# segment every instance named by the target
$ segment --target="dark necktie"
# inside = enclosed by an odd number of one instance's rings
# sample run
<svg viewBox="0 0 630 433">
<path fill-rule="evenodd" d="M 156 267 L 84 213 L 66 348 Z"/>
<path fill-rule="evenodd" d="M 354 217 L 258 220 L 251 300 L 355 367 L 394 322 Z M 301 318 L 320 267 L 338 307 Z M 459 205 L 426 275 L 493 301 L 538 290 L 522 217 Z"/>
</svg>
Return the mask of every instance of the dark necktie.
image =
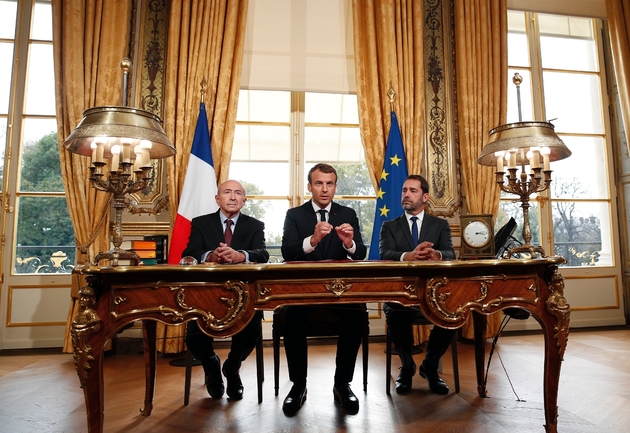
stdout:
<svg viewBox="0 0 630 433">
<path fill-rule="evenodd" d="M 226 229 L 224 235 L 225 239 L 225 243 L 229 246 L 231 245 L 232 237 L 233 234 L 231 226 L 233 225 L 233 221 L 230 219 L 226 219 L 225 224 L 226 222 Z"/>
<path fill-rule="evenodd" d="M 320 221 L 322 222 L 326 222 L 326 210 L 322 209 L 321 209 L 318 211 L 320 215 Z"/>
<path fill-rule="evenodd" d="M 414 248 L 418 245 L 419 238 L 418 227 L 417 223 L 418 217 L 414 216 L 412 218 L 411 216 L 412 223 L 412 227 L 411 231 L 412 237 L 413 238 Z"/>
</svg>

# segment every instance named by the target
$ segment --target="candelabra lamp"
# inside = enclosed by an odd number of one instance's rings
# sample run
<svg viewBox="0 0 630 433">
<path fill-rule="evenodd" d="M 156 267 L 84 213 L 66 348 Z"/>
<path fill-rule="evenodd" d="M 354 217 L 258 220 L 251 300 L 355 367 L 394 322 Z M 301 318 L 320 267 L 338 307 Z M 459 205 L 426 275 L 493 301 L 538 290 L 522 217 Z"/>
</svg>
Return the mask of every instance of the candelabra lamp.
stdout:
<svg viewBox="0 0 630 433">
<path fill-rule="evenodd" d="M 501 125 L 489 131 L 489 142 L 483 149 L 478 159 L 478 163 L 483 165 L 496 166 L 496 180 L 502 191 L 518 196 L 523 212 L 523 226 L 522 233 L 524 244 L 508 250 L 507 254 L 508 258 L 517 253 L 529 253 L 532 258 L 537 256 L 546 257 L 544 249 L 530 243 L 532 237 L 529 219 L 530 195 L 548 190 L 551 180 L 550 162 L 560 160 L 570 156 L 571 152 L 560 138 L 556 135 L 554 125 L 548 122 L 536 121 L 527 121 Z M 529 165 L 529 174 L 525 169 Z M 507 164 L 507 175 L 505 170 Z"/>
<path fill-rule="evenodd" d="M 169 157 L 176 153 L 176 149 L 162 128 L 162 122 L 159 117 L 147 111 L 127 106 L 126 90 L 131 63 L 129 59 L 125 59 L 120 63 L 123 74 L 123 106 L 101 106 L 88 109 L 84 111 L 82 120 L 63 143 L 65 149 L 74 153 L 91 157 L 90 180 L 93 188 L 113 194 L 114 219 L 111 229 L 113 248 L 105 252 L 101 252 L 94 258 L 97 264 L 103 259 L 109 260 L 112 266 L 117 266 L 119 260 L 128 260 L 138 265 L 140 261 L 138 254 L 120 248 L 123 239 L 122 232 L 122 212 L 125 207 L 125 195 L 140 191 L 149 185 L 153 168 L 151 160 Z M 105 172 L 106 159 L 111 159 L 108 173 Z"/>
</svg>

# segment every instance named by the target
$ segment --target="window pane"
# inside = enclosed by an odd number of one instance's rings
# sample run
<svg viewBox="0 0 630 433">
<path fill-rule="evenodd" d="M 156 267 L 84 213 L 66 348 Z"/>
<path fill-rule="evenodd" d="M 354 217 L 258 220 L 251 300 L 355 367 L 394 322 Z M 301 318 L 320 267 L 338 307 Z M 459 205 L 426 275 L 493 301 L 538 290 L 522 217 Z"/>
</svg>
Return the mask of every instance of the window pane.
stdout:
<svg viewBox="0 0 630 433">
<path fill-rule="evenodd" d="M 260 192 L 256 194 L 263 195 L 286 196 L 289 194 L 288 188 L 289 170 L 289 166 L 288 162 L 256 162 L 236 161 L 232 160 L 229 172 L 229 178 L 249 183 L 256 186 Z M 248 195 L 253 194 L 248 190 Z"/>
<path fill-rule="evenodd" d="M 74 264 L 75 246 L 74 230 L 69 215 L 65 197 L 56 198 L 52 197 L 18 197 L 17 227 L 15 257 L 15 273 L 35 273 L 72 272 L 68 266 Z"/>
<path fill-rule="evenodd" d="M 235 134 L 233 146 L 232 161 L 288 161 L 290 154 L 290 127 L 276 126 L 259 126 L 237 125 L 235 129 Z"/>
<path fill-rule="evenodd" d="M 39 0 L 35 3 L 31 28 L 31 39 L 40 40 L 52 41 L 52 10 L 50 1 L 43 0 Z"/>
<path fill-rule="evenodd" d="M 591 19 L 565 16 L 542 14 L 538 14 L 538 22 L 541 35 L 547 35 L 570 36 L 578 38 L 584 38 L 593 39 L 593 35 Z"/>
<path fill-rule="evenodd" d="M 605 143 L 603 137 L 584 137 L 566 136 L 561 138 L 573 154 L 569 158 L 551 163 L 551 167 L 553 171 L 551 188 L 553 192 L 553 197 L 567 199 L 571 198 L 580 199 L 605 199 L 609 198 L 608 175 L 606 167 Z"/>
<path fill-rule="evenodd" d="M 508 105 L 507 122 L 510 123 L 522 121 L 529 121 L 534 120 L 533 111 L 533 106 L 531 86 L 531 75 L 529 70 L 515 69 L 508 69 Z M 523 80 L 520 86 L 521 110 L 521 118 L 519 118 L 518 107 L 518 94 L 516 86 L 513 82 L 514 74 L 518 72 Z"/>
<path fill-rule="evenodd" d="M 517 224 L 517 226 L 512 236 L 521 244 L 525 242 L 522 235 L 523 225 L 523 211 L 520 202 L 516 201 L 509 202 L 507 201 L 500 201 L 499 210 L 496 218 L 495 227 L 497 230 L 509 221 L 510 217 L 514 218 Z M 529 217 L 530 228 L 532 236 L 530 243 L 534 245 L 540 245 L 539 209 L 537 202 L 530 200 Z"/>
<path fill-rule="evenodd" d="M 338 94 L 310 93 L 305 93 L 305 122 L 310 123 L 336 123 L 353 124 L 358 125 L 358 108 L 356 95 Z"/>
<path fill-rule="evenodd" d="M 239 95 L 239 99 L 237 113 L 237 121 L 254 121 L 277 122 L 290 122 L 291 108 L 291 96 L 290 92 L 245 90 L 241 89 Z"/>
<path fill-rule="evenodd" d="M 543 68 L 588 71 L 598 71 L 598 65 L 596 55 L 596 48 L 594 40 L 576 39 L 570 39 L 555 37 L 541 37 L 540 41 L 541 45 L 541 52 Z"/>
<path fill-rule="evenodd" d="M 242 209 L 242 213 L 256 218 L 264 222 L 265 228 L 266 247 L 272 257 L 271 262 L 282 261 L 282 255 L 280 250 L 283 231 L 283 226 L 287 210 L 289 209 L 289 203 L 287 199 L 277 200 L 272 200 L 268 199 L 262 200 L 249 198 Z M 245 184 L 248 196 L 250 195 L 249 186 Z"/>
<path fill-rule="evenodd" d="M 15 39 L 15 31 L 17 8 L 17 0 L 0 0 L 0 38 L 7 39 Z"/>
<path fill-rule="evenodd" d="M 37 138 L 25 139 L 22 146 L 22 166 L 20 178 L 20 191 L 43 192 L 64 192 L 64 187 L 61 174 L 60 163 L 57 139 L 57 132 L 48 130 L 49 132 L 38 136 Z M 49 121 L 26 119 L 24 122 L 24 130 L 34 132 L 35 127 L 41 127 L 40 123 L 51 123 Z M 32 129 L 29 125 L 34 125 Z"/>
<path fill-rule="evenodd" d="M 31 44 L 30 49 L 27 76 L 27 80 L 25 114 L 55 115 L 55 87 L 53 69 L 53 52 L 51 44 Z"/>
<path fill-rule="evenodd" d="M 528 41 L 526 31 L 525 16 L 524 12 L 516 11 L 508 11 L 508 65 L 513 66 L 530 67 Z"/>
<path fill-rule="evenodd" d="M 552 207 L 552 212 L 554 235 L 555 254 L 565 257 L 568 262 L 565 266 L 612 266 L 612 249 L 609 205 L 604 202 L 553 202 Z"/>
<path fill-rule="evenodd" d="M 602 111 L 599 79 L 597 75 L 589 74 L 559 73 L 555 72 L 543 72 L 544 82 L 546 118 L 553 120 L 557 132 L 592 133 L 603 133 Z"/>
<path fill-rule="evenodd" d="M 14 45 L 11 43 L 0 43 L 0 114 L 8 115 L 8 109 L 10 90 L 11 78 L 13 62 L 13 49 Z"/>
<path fill-rule="evenodd" d="M 307 163 L 312 162 L 317 163 L 323 158 L 334 164 L 334 162 L 340 162 L 359 163 L 365 159 L 362 146 L 359 128 L 316 127 L 305 127 L 305 159 Z"/>
</svg>

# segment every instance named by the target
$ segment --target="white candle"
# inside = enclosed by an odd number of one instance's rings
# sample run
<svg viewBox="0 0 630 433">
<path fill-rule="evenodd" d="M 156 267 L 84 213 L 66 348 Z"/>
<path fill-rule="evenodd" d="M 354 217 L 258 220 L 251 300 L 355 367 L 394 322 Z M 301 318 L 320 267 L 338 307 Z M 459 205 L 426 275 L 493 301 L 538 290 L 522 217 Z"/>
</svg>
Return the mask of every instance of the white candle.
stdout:
<svg viewBox="0 0 630 433">
<path fill-rule="evenodd" d="M 516 168 L 516 154 L 518 150 L 516 149 L 510 149 L 509 152 L 510 156 L 509 157 L 509 161 L 508 168 Z"/>
<path fill-rule="evenodd" d="M 550 170 L 550 148 L 548 147 L 542 147 L 540 153 L 542 154 L 543 158 L 543 170 L 547 171 Z"/>
<path fill-rule="evenodd" d="M 141 167 L 144 165 L 143 162 L 143 154 L 142 149 L 140 145 L 136 145 L 138 146 L 135 146 L 134 151 L 136 157 L 134 165 L 134 171 L 141 171 Z"/>
<path fill-rule="evenodd" d="M 131 161 L 131 153 L 130 148 L 133 141 L 133 139 L 129 138 L 121 138 L 122 150 L 122 157 L 121 161 L 125 163 L 130 163 Z"/>
<path fill-rule="evenodd" d="M 97 148 L 96 151 L 95 158 L 95 162 L 103 162 L 104 154 L 104 148 L 107 141 L 107 137 L 98 137 L 94 140 L 96 143 Z"/>
<path fill-rule="evenodd" d="M 497 172 L 504 172 L 504 168 L 503 164 L 505 153 L 506 152 L 500 151 L 494 153 L 497 160 Z"/>
<path fill-rule="evenodd" d="M 142 140 L 140 143 L 143 155 L 143 167 L 147 167 L 151 166 L 150 161 L 150 150 L 152 146 L 152 142 L 147 140 Z"/>
<path fill-rule="evenodd" d="M 113 145 L 111 148 L 112 157 L 112 161 L 110 171 L 114 172 L 118 171 L 119 165 L 120 149 L 120 145 Z"/>
<path fill-rule="evenodd" d="M 538 147 L 532 147 L 530 151 L 532 153 L 532 157 L 530 159 L 529 155 L 528 157 L 530 161 L 530 165 L 532 169 L 541 167 L 540 166 L 540 148 Z"/>
<path fill-rule="evenodd" d="M 90 146 L 92 150 L 91 163 L 92 167 L 93 165 L 96 160 L 97 144 L 93 140 Z"/>
</svg>

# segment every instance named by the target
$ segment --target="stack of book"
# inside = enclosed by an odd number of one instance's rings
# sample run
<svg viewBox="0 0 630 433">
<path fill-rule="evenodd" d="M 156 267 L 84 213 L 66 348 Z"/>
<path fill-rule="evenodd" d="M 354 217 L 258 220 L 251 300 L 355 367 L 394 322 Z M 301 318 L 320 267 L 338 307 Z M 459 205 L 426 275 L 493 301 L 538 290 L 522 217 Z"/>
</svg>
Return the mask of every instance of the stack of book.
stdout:
<svg viewBox="0 0 630 433">
<path fill-rule="evenodd" d="M 167 245 L 168 235 L 154 235 L 152 236 L 144 236 L 144 240 L 149 241 L 154 241 L 156 245 L 156 252 L 157 264 L 167 263 Z"/>
<path fill-rule="evenodd" d="M 130 251 L 134 252 L 140 257 L 141 261 L 144 265 L 154 265 L 158 263 L 156 248 L 156 242 L 152 240 L 131 240 L 131 246 Z"/>
</svg>

